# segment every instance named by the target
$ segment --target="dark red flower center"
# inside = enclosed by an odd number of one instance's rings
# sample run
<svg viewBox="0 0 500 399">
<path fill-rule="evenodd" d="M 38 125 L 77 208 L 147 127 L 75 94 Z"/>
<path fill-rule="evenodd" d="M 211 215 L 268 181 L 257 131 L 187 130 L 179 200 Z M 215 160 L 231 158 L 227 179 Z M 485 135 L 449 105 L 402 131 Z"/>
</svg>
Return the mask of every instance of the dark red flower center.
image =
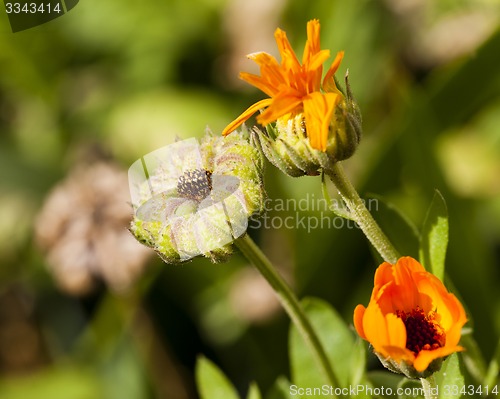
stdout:
<svg viewBox="0 0 500 399">
<path fill-rule="evenodd" d="M 433 350 L 444 346 L 445 342 L 445 335 L 438 323 L 434 320 L 436 315 L 431 311 L 427 316 L 423 310 L 418 307 L 409 312 L 397 311 L 397 316 L 402 319 L 406 328 L 407 335 L 406 348 L 417 354 L 422 350 Z"/>
</svg>

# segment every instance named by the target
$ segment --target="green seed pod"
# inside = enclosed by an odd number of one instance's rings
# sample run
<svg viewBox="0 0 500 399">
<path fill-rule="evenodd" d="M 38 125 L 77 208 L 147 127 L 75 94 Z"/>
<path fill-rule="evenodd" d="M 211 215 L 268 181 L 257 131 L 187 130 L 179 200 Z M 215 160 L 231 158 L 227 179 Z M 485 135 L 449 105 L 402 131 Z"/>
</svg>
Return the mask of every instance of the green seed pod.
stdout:
<svg viewBox="0 0 500 399">
<path fill-rule="evenodd" d="M 249 135 L 245 129 L 226 138 L 207 133 L 200 144 L 194 139 L 180 141 L 150 153 L 134 163 L 129 170 L 129 180 L 134 216 L 130 229 L 133 235 L 142 243 L 154 249 L 166 263 L 178 263 L 187 261 L 196 256 L 203 255 L 216 262 L 226 259 L 231 253 L 231 245 L 233 241 L 246 232 L 249 218 L 263 209 L 265 194 L 262 181 L 263 165 L 261 154 L 249 141 Z"/>
</svg>

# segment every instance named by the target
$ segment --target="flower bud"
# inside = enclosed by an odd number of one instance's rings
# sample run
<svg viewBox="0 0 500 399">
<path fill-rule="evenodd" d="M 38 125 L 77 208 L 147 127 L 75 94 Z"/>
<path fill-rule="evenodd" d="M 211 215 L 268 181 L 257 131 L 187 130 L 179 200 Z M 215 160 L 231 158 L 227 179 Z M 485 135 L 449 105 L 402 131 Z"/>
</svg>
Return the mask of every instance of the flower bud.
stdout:
<svg viewBox="0 0 500 399">
<path fill-rule="evenodd" d="M 337 162 L 349 158 L 355 152 L 361 137 L 361 117 L 359 109 L 350 92 L 348 78 L 346 74 L 346 85 L 348 89 L 347 97 L 339 94 L 339 101 L 329 122 L 326 146 L 324 151 L 314 148 L 308 138 L 307 130 L 308 126 L 303 113 L 299 113 L 294 116 L 287 116 L 277 119 L 276 124 L 267 124 L 265 132 L 254 126 L 254 141 L 259 145 L 269 161 L 284 173 L 294 177 L 309 175 L 318 175 L 321 169 L 328 171 Z"/>
<path fill-rule="evenodd" d="M 343 51 L 338 52 L 322 81 L 323 63 L 328 59 L 330 51 L 320 49 L 320 25 L 318 20 L 310 20 L 307 25 L 307 39 L 301 64 L 293 51 L 284 31 L 277 29 L 274 35 L 281 55 L 281 63 L 267 53 L 254 53 L 247 56 L 260 66 L 260 76 L 242 72 L 241 78 L 266 93 L 270 97 L 253 104 L 223 130 L 223 135 L 228 135 L 260 109 L 262 112 L 257 118 L 258 123 L 266 128 L 266 134 L 256 129 L 256 140 L 270 161 L 285 173 L 294 176 L 312 175 L 318 174 L 320 169 L 331 169 L 336 162 L 349 158 L 357 148 L 361 134 L 361 116 L 352 94 L 346 74 L 346 93 L 342 92 L 334 77 L 344 55 Z"/>
</svg>

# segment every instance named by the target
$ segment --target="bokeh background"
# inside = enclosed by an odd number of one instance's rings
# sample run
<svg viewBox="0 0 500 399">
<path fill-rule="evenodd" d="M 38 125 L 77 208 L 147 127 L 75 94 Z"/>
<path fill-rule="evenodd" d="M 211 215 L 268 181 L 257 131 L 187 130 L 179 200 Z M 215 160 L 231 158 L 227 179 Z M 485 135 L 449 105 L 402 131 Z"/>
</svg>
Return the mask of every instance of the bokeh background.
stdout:
<svg viewBox="0 0 500 399">
<path fill-rule="evenodd" d="M 284 29 L 299 54 L 305 41 L 306 20 L 320 18 L 322 48 L 347 52 L 337 77 L 349 70 L 351 83 L 364 116 L 364 137 L 356 155 L 344 164 L 360 193 L 381 195 L 393 204 L 419 229 L 436 188 L 447 200 L 451 227 L 446 271 L 473 318 L 474 335 L 487 360 L 492 357 L 500 336 L 500 3 L 496 0 L 317 0 L 313 1 L 285 0 L 142 0 L 83 0 L 66 15 L 41 26 L 12 34 L 2 4 L 0 20 L 0 391 L 1 399 L 121 398 L 197 399 L 193 370 L 197 356 L 203 355 L 216 362 L 243 394 L 252 380 L 266 393 L 279 375 L 288 375 L 287 340 L 289 322 L 264 281 L 238 253 L 227 263 L 214 265 L 201 258 L 183 266 L 166 265 L 130 237 L 127 228 L 130 212 L 126 169 L 139 157 L 179 138 L 200 137 L 208 126 L 215 134 L 249 105 L 263 96 L 237 79 L 239 70 L 256 71 L 245 55 L 259 50 L 278 55 L 272 35 L 277 25 Z M 251 233 L 300 296 L 316 296 L 327 300 L 350 322 L 355 304 L 368 302 L 376 260 L 360 230 L 353 228 L 279 228 L 279 220 L 287 216 L 327 217 L 310 208 L 298 211 L 271 209 L 277 228 L 251 229 Z M 270 166 L 265 175 L 270 199 L 321 198 L 319 177 L 289 179 Z M 369 369 L 381 367 L 371 356 Z"/>
</svg>

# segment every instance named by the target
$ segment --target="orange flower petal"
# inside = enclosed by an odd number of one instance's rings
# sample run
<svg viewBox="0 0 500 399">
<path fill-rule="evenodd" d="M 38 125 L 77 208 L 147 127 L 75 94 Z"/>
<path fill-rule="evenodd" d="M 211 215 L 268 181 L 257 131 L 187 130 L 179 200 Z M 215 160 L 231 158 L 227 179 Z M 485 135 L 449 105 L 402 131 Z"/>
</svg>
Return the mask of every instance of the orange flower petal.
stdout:
<svg viewBox="0 0 500 399">
<path fill-rule="evenodd" d="M 423 267 L 415 260 L 410 257 L 403 257 L 398 260 L 396 265 L 394 268 L 394 275 L 396 284 L 402 288 L 399 290 L 397 299 L 400 303 L 398 305 L 398 309 L 407 312 L 417 308 L 417 307 L 421 305 L 419 300 L 420 296 L 414 278 L 414 273 L 418 271 L 424 271 Z"/>
<path fill-rule="evenodd" d="M 406 329 L 404 324 L 402 320 L 394 314 L 390 313 L 385 316 L 388 333 L 389 341 L 388 343 L 392 346 L 405 348 L 407 337 Z"/>
<path fill-rule="evenodd" d="M 273 97 L 279 94 L 278 84 L 268 79 L 263 79 L 262 77 L 252 74 L 244 72 L 240 72 L 240 79 L 244 80 L 257 88 L 266 94 L 270 97 Z"/>
<path fill-rule="evenodd" d="M 273 98 L 270 106 L 261 114 L 257 117 L 257 121 L 262 125 L 266 125 L 274 121 L 283 116 L 296 110 L 301 107 L 302 100 L 298 97 L 296 91 L 291 90 L 281 92 L 278 96 Z"/>
<path fill-rule="evenodd" d="M 313 92 L 303 99 L 304 115 L 307 128 L 307 133 L 310 143 L 313 148 L 321 151 L 325 151 L 332 116 L 339 99 L 338 95 L 334 93 L 329 93 L 323 94 L 319 92 Z"/>
<path fill-rule="evenodd" d="M 299 72 L 301 68 L 301 66 L 287 38 L 286 32 L 278 28 L 275 32 L 275 39 L 282 59 L 280 64 L 287 69 L 292 71 Z"/>
<path fill-rule="evenodd" d="M 271 55 L 265 52 L 255 52 L 257 53 L 252 53 L 247 55 L 247 57 L 255 62 L 260 66 L 274 66 L 279 69 L 279 64 L 277 60 Z"/>
<path fill-rule="evenodd" d="M 371 299 L 377 300 L 383 312 L 392 312 L 401 311 L 408 312 L 419 307 L 426 312 L 432 311 L 433 303 L 431 296 L 418 289 L 419 285 L 420 276 L 424 274 L 426 280 L 429 275 L 421 265 L 417 261 L 410 257 L 404 257 L 399 259 L 395 266 L 385 263 L 381 266 L 381 270 L 377 271 L 375 279 L 377 284 L 385 284 L 382 289 L 376 285 L 373 294 L 377 295 Z"/>
<path fill-rule="evenodd" d="M 389 345 L 389 337 L 388 337 L 386 321 L 380 309 L 376 303 L 370 303 L 365 310 L 362 322 L 362 327 L 367 340 L 371 343 L 376 351 L 383 354 L 385 356 L 386 354 L 383 349 L 383 347 Z"/>
<path fill-rule="evenodd" d="M 374 282 L 374 289 L 373 294 L 375 294 L 375 288 L 378 291 L 379 288 L 383 286 L 392 281 L 393 281 L 393 265 L 392 265 L 387 262 L 382 263 L 377 269 L 375 273 Z M 373 299 L 374 295 L 372 295 Z"/>
<path fill-rule="evenodd" d="M 322 68 L 322 64 L 330 57 L 330 51 L 328 50 L 321 50 L 312 56 L 311 59 L 308 64 L 308 69 L 312 70 L 316 70 L 317 69 Z"/>
<path fill-rule="evenodd" d="M 449 293 L 439 279 L 432 275 L 426 273 L 427 275 L 422 275 L 417 283 L 419 291 L 424 295 L 426 295 L 432 298 L 432 310 L 436 310 L 440 318 L 440 324 L 445 331 L 449 331 L 451 327 L 457 324 L 457 322 L 463 325 L 467 321 L 464 308 L 455 296 Z"/>
<path fill-rule="evenodd" d="M 405 269 L 412 273 L 421 272 L 426 272 L 425 268 L 416 260 L 413 258 L 409 256 L 404 256 L 406 257 L 401 257 L 397 262 L 397 264 L 401 266 Z"/>
<path fill-rule="evenodd" d="M 357 332 L 360 337 L 366 340 L 366 336 L 364 332 L 363 325 L 363 318 L 366 308 L 362 305 L 357 305 L 354 311 L 353 320 L 355 328 Z"/>
<path fill-rule="evenodd" d="M 383 357 L 390 357 L 398 362 L 402 360 L 412 358 L 412 353 L 405 348 L 406 340 L 406 332 L 404 324 L 397 316 L 390 314 L 384 316 L 380 309 L 376 304 L 371 303 L 365 311 L 362 323 L 363 329 L 366 333 L 366 338 L 372 345 L 375 351 Z"/>
<path fill-rule="evenodd" d="M 309 93 L 316 92 L 320 92 L 321 86 L 322 68 L 322 64 L 329 58 L 330 54 L 329 50 L 322 50 L 311 57 L 310 63 L 307 65 L 308 75 L 306 79 L 307 84 L 306 91 Z"/>
<path fill-rule="evenodd" d="M 259 53 L 255 53 L 248 55 L 248 58 L 256 62 L 260 67 L 260 72 L 261 76 L 252 75 L 244 72 L 240 73 L 240 77 L 263 91 L 271 97 L 277 95 L 281 86 L 287 84 L 287 79 L 283 74 L 282 69 L 274 57 L 264 52 Z M 251 76 L 252 81 L 246 79 L 247 76 Z M 261 85 L 267 90 L 263 90 L 260 85 Z M 260 84 L 255 84 L 254 82 L 258 82 Z"/>
<path fill-rule="evenodd" d="M 307 39 L 303 55 L 302 62 L 304 65 L 308 65 L 311 63 L 311 59 L 320 51 L 320 25 L 319 20 L 315 19 L 307 22 Z"/>
<path fill-rule="evenodd" d="M 454 295 L 450 294 L 455 301 L 457 309 L 457 313 L 454 324 L 450 328 L 445 330 L 446 334 L 446 345 L 456 345 L 459 343 L 461 335 L 461 330 L 463 326 L 467 321 L 467 319 L 464 308 L 458 300 Z M 439 315 L 439 309 L 438 312 Z"/>
<path fill-rule="evenodd" d="M 394 346 L 388 345 L 383 348 L 384 353 L 379 353 L 387 359 L 391 359 L 398 363 L 405 361 L 411 363 L 414 361 L 415 357 L 413 353 L 405 348 L 400 346 Z"/>
<path fill-rule="evenodd" d="M 338 69 L 342 60 L 344 56 L 344 51 L 341 51 L 337 53 L 336 57 L 333 62 L 326 74 L 323 81 L 323 89 L 327 92 L 335 92 L 338 90 L 335 83 L 334 76 L 334 75 Z"/>
<path fill-rule="evenodd" d="M 447 356 L 455 352 L 462 351 L 465 349 L 460 346 L 454 346 L 450 347 L 446 346 L 437 349 L 431 350 L 421 350 L 418 354 L 416 358 L 413 363 L 413 367 L 420 372 L 426 370 L 429 365 L 433 360 Z"/>
<path fill-rule="evenodd" d="M 271 104 L 272 99 L 265 99 L 256 103 L 251 106 L 246 110 L 237 118 L 232 122 L 223 130 L 222 134 L 224 137 L 236 129 L 247 120 L 256 112 L 261 109 Z"/>
</svg>

